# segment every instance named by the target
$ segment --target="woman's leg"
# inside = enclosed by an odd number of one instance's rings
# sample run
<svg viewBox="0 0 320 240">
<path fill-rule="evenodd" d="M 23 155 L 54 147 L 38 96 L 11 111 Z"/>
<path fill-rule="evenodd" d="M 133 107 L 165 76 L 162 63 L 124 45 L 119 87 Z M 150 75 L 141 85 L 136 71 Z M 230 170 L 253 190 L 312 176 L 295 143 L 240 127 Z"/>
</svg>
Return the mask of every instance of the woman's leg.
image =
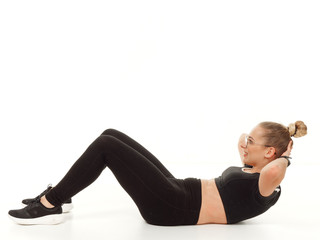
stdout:
<svg viewBox="0 0 320 240">
<path fill-rule="evenodd" d="M 140 211 L 143 212 L 142 208 L 150 210 L 158 204 L 163 203 L 169 203 L 176 200 L 175 195 L 179 189 L 179 187 L 174 180 L 174 178 L 169 178 L 162 173 L 150 160 L 133 148 L 116 138 L 110 135 L 101 135 L 94 141 L 74 164 L 63 179 L 53 188 L 46 195 L 47 200 L 52 204 L 56 206 L 61 205 L 65 200 L 70 198 L 95 181 L 107 165 L 115 176 L 121 185 L 136 203 Z"/>
<path fill-rule="evenodd" d="M 114 137 L 118 139 L 131 147 L 143 155 L 147 159 L 153 163 L 165 176 L 169 177 L 174 178 L 174 177 L 165 167 L 156 157 L 141 145 L 137 142 L 125 134 L 117 130 L 113 129 L 107 129 L 100 135 L 109 135 Z"/>
<path fill-rule="evenodd" d="M 29 224 L 43 224 L 43 216 L 49 218 L 45 220 L 51 222 L 61 222 L 52 219 L 60 215 L 62 211 L 60 206 L 65 200 L 70 198 L 94 182 L 105 168 L 109 167 L 123 188 L 131 197 L 136 204 L 143 218 L 149 223 L 159 225 L 175 225 L 196 224 L 198 218 L 201 205 L 201 183 L 199 179 L 177 179 L 165 175 L 154 163 L 132 147 L 115 137 L 110 135 L 100 135 L 86 150 L 73 165 L 63 179 L 45 195 L 46 199 L 56 207 L 52 209 L 46 209 L 38 202 L 21 210 L 17 210 L 9 211 L 9 214 L 16 219 L 18 223 Z M 28 223 L 21 221 L 27 216 Z M 36 213 L 40 208 L 41 214 Z"/>
</svg>

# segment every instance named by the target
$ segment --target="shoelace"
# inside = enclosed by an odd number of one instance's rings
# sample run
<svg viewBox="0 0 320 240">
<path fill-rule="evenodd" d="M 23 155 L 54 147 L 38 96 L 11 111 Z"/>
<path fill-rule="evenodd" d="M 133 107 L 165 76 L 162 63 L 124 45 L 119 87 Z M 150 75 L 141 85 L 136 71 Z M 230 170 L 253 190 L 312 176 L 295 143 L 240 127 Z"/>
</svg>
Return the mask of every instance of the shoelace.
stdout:
<svg viewBox="0 0 320 240">
<path fill-rule="evenodd" d="M 38 199 L 35 200 L 29 203 L 25 208 L 26 209 L 31 209 L 34 205 L 39 204 L 46 208 L 41 202 L 39 197 Z M 55 207 L 53 208 L 49 208 L 52 209 L 57 208 Z"/>
<path fill-rule="evenodd" d="M 29 203 L 40 201 L 41 196 L 42 196 L 52 188 L 52 184 L 48 184 L 47 189 L 45 190 L 32 201 Z"/>
<path fill-rule="evenodd" d="M 37 199 L 36 200 L 29 203 L 26 207 L 26 209 L 28 209 L 32 208 L 35 204 L 40 203 L 40 199 L 41 198 Z"/>
</svg>

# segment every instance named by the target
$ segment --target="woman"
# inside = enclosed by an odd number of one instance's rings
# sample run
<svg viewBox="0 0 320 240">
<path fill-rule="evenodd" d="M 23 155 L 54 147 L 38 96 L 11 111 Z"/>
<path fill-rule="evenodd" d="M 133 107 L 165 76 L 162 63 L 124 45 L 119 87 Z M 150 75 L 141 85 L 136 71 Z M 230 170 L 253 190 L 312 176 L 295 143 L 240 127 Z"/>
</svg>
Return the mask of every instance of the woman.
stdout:
<svg viewBox="0 0 320 240">
<path fill-rule="evenodd" d="M 103 132 L 86 150 L 74 164 L 62 180 L 54 188 L 50 187 L 36 198 L 23 200 L 29 205 L 22 209 L 9 211 L 9 218 L 20 224 L 56 224 L 63 221 L 63 205 L 70 205 L 72 197 L 95 181 L 105 167 L 109 167 L 121 185 L 130 196 L 136 204 L 143 218 L 150 224 L 167 226 L 205 224 L 214 223 L 227 224 L 236 223 L 260 215 L 276 203 L 281 193 L 280 184 L 290 163 L 289 157 L 293 144 L 291 137 L 300 137 L 306 135 L 307 127 L 301 120 L 287 127 L 273 122 L 263 122 L 259 124 L 251 131 L 250 135 L 243 134 L 239 141 L 239 151 L 244 167 L 230 167 L 224 171 L 220 177 L 208 180 L 195 178 L 177 179 L 162 165 L 160 161 L 138 143 L 124 134 L 114 129 L 109 129 Z"/>
</svg>

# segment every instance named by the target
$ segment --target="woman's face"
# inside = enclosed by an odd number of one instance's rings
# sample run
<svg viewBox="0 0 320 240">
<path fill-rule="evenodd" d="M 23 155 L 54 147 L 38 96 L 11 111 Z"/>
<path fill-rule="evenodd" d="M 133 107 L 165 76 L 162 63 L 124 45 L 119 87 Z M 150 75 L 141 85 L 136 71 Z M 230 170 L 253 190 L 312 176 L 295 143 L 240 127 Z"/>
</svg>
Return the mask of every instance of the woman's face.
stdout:
<svg viewBox="0 0 320 240">
<path fill-rule="evenodd" d="M 266 146 L 264 140 L 263 136 L 265 132 L 263 128 L 258 125 L 254 128 L 252 130 L 248 136 L 247 137 L 247 144 L 246 146 L 242 146 L 244 153 L 244 163 L 254 166 L 259 165 L 266 165 L 268 162 L 266 158 L 267 158 L 273 155 L 274 154 L 270 155 L 270 147 Z"/>
</svg>

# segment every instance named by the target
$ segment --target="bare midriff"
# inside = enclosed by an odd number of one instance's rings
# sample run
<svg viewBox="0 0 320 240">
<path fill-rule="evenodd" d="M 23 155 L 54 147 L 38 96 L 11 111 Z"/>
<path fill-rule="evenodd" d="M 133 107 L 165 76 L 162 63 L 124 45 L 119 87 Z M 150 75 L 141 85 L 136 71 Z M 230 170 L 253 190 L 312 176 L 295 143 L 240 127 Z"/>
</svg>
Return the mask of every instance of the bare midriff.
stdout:
<svg viewBox="0 0 320 240">
<path fill-rule="evenodd" d="M 207 180 L 205 179 L 201 179 L 202 201 L 199 218 L 197 224 L 206 224 L 213 223 L 226 224 L 227 222 L 226 216 L 223 204 L 218 190 L 214 179 Z"/>
</svg>

